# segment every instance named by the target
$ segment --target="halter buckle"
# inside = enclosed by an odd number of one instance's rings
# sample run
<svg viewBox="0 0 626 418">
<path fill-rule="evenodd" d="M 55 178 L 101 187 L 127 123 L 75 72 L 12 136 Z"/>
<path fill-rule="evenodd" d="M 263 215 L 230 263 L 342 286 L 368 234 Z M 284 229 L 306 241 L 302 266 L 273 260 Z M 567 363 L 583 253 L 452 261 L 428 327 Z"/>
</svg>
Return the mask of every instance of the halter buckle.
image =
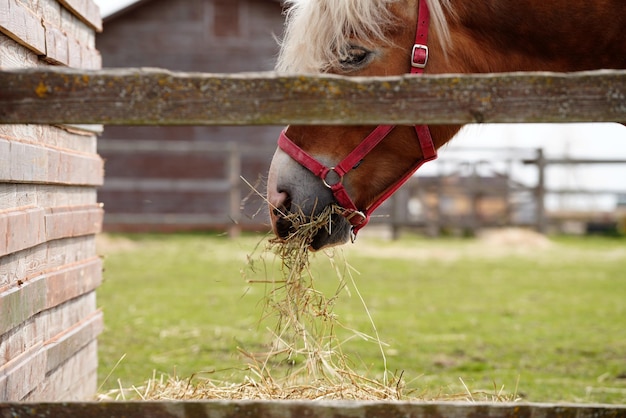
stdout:
<svg viewBox="0 0 626 418">
<path fill-rule="evenodd" d="M 419 44 L 414 44 L 411 55 L 411 66 L 415 68 L 424 69 L 427 64 L 429 56 L 429 49 L 427 45 Z"/>
<path fill-rule="evenodd" d="M 353 210 L 348 213 L 344 212 L 343 215 L 353 226 L 357 226 L 363 223 L 367 218 L 367 217 L 364 212 L 356 210 Z M 361 219 L 360 222 L 356 223 L 352 223 L 352 219 L 355 217 L 359 217 Z"/>
</svg>

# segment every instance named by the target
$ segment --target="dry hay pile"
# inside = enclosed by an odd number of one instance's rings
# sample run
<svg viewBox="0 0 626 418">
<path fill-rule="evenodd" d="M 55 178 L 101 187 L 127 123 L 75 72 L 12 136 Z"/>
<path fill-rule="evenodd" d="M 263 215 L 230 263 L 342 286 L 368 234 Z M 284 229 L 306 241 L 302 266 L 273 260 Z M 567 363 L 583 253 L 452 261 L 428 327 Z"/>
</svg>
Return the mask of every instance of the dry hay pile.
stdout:
<svg viewBox="0 0 626 418">
<path fill-rule="evenodd" d="M 554 245 L 545 235 L 529 229 L 523 228 L 511 228 L 500 228 L 492 230 L 487 230 L 482 232 L 479 237 L 481 242 L 487 246 L 495 248 L 503 248 L 527 250 L 549 249 Z"/>
<path fill-rule="evenodd" d="M 250 353 L 240 350 L 247 363 L 249 373 L 242 383 L 233 383 L 201 377 L 201 373 L 186 379 L 173 376 L 154 376 L 143 387 L 121 388 L 100 396 L 107 400 L 133 399 L 158 400 L 223 399 L 228 400 L 253 399 L 343 399 L 366 400 L 396 400 L 402 397 L 402 379 L 389 380 L 386 371 L 382 381 L 363 376 L 351 369 L 347 356 L 343 353 L 335 332 L 338 327 L 345 328 L 332 311 L 338 296 L 346 288 L 346 274 L 353 284 L 351 266 L 341 269 L 334 264 L 339 280 L 339 284 L 335 294 L 329 298 L 315 288 L 313 275 L 309 268 L 309 248 L 313 238 L 319 231 L 331 227 L 330 218 L 337 208 L 329 207 L 314 219 L 296 213 L 288 216 L 294 227 L 290 236 L 283 241 L 270 240 L 267 249 L 280 258 L 282 277 L 248 281 L 253 284 L 266 286 L 264 320 L 271 320 L 277 324 L 270 330 L 272 342 L 268 351 L 264 353 Z M 274 365 L 289 365 L 289 374 L 277 378 L 271 374 Z M 351 330 L 361 338 L 378 343 L 386 370 L 386 359 L 378 336 L 373 337 Z"/>
<path fill-rule="evenodd" d="M 260 354 L 243 353 L 250 361 L 249 366 L 256 379 L 243 385 L 248 390 L 244 398 L 275 399 L 352 399 L 371 400 L 400 399 L 402 386 L 397 382 L 388 381 L 386 372 L 382 382 L 360 375 L 349 367 L 349 360 L 341 348 L 342 344 L 334 333 L 337 328 L 347 329 L 333 312 L 338 296 L 347 287 L 346 278 L 353 282 L 350 265 L 342 270 L 335 262 L 335 258 L 329 255 L 329 259 L 335 268 L 339 283 L 333 296 L 328 297 L 315 288 L 314 276 L 309 267 L 309 248 L 314 236 L 330 227 L 330 218 L 338 208 L 328 207 L 314 219 L 297 212 L 286 216 L 294 226 L 291 233 L 284 241 L 270 240 L 268 248 L 279 257 L 282 264 L 282 277 L 260 282 L 267 285 L 265 319 L 275 320 L 276 325 L 272 333 L 272 344 L 268 352 Z M 272 376 L 271 369 L 273 364 L 288 364 L 292 366 L 288 375 L 277 379 Z M 377 342 L 385 362 L 381 343 L 378 336 L 372 337 L 354 330 L 350 330 L 363 339 Z"/>
<path fill-rule="evenodd" d="M 294 226 L 292 234 L 284 241 L 269 240 L 268 250 L 279 257 L 282 265 L 282 277 L 278 279 L 248 280 L 253 284 L 259 284 L 267 287 L 263 320 L 273 320 L 277 325 L 269 331 L 272 342 L 266 353 L 250 353 L 240 349 L 240 354 L 246 359 L 248 374 L 240 384 L 206 377 L 202 373 L 186 378 L 155 374 L 143 387 L 121 388 L 99 396 L 100 400 L 282 400 L 293 399 L 316 400 L 353 400 L 372 401 L 395 400 L 485 400 L 494 402 L 517 400 L 517 396 L 503 394 L 503 389 L 494 388 L 492 393 L 470 391 L 461 380 L 466 391 L 462 393 L 430 396 L 403 393 L 404 386 L 403 375 L 389 377 L 384 350 L 375 325 L 352 277 L 353 269 L 346 263 L 342 269 L 333 261 L 334 257 L 328 254 L 339 279 L 339 284 L 334 295 L 329 298 L 315 288 L 314 277 L 309 267 L 309 247 L 315 234 L 330 226 L 330 217 L 337 209 L 330 207 L 313 220 L 297 213 L 289 216 Z M 351 361 L 343 351 L 335 332 L 339 328 L 346 329 L 360 338 L 375 342 L 378 346 L 385 371 L 382 379 L 374 379 L 358 373 L 350 367 Z M 347 285 L 347 279 L 362 302 L 374 331 L 374 337 L 346 327 L 332 311 L 337 298 Z M 272 373 L 272 366 L 283 366 L 290 365 L 288 375 L 277 378 Z"/>
</svg>

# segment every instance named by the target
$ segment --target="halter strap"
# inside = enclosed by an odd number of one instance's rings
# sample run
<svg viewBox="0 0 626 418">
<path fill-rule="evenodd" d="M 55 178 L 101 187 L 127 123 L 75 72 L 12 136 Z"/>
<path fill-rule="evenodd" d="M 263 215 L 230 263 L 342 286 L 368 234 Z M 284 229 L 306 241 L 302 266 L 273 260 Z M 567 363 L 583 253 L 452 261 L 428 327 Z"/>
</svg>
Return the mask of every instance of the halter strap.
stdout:
<svg viewBox="0 0 626 418">
<path fill-rule="evenodd" d="M 392 125 L 379 125 L 342 160 L 334 167 L 325 166 L 289 139 L 286 134 L 286 129 L 281 132 L 278 141 L 278 146 L 292 158 L 322 180 L 326 186 L 330 188 L 335 199 L 342 209 L 341 214 L 352 224 L 352 235 L 354 240 L 358 231 L 368 223 L 371 213 L 377 208 L 411 177 L 424 163 L 436 159 L 437 153 L 429 129 L 427 125 L 416 125 L 415 129 L 419 145 L 423 154 L 422 158 L 415 162 L 403 176 L 390 186 L 371 204 L 365 210 L 359 210 L 347 192 L 343 184 L 343 177 L 351 170 L 357 167 L 366 155 L 388 135 L 396 127 Z M 411 52 L 411 74 L 422 74 L 427 64 L 429 51 L 427 45 L 430 16 L 426 0 L 419 0 L 417 24 L 415 42 Z"/>
<path fill-rule="evenodd" d="M 380 125 L 375 129 L 348 154 L 343 160 L 333 167 L 328 167 L 324 165 L 298 146 L 286 136 L 285 130 L 282 131 L 279 137 L 278 146 L 295 160 L 322 180 L 326 186 L 330 188 L 337 202 L 343 209 L 342 215 L 348 219 L 355 228 L 366 223 L 369 217 L 365 212 L 359 210 L 349 196 L 343 184 L 343 177 L 351 170 L 357 167 L 366 155 L 390 133 L 396 126 L 390 125 Z M 331 178 L 332 173 L 336 174 Z"/>
<path fill-rule="evenodd" d="M 419 145 L 423 154 L 422 159 L 415 162 L 403 176 L 385 190 L 364 212 L 366 217 L 365 221 L 357 225 L 353 224 L 352 232 L 354 237 L 360 229 L 366 225 L 369 220 L 371 213 L 376 209 L 405 183 L 409 180 L 414 173 L 425 163 L 433 160 L 437 158 L 437 152 L 428 125 L 416 125 L 415 129 Z M 428 7 L 427 0 L 419 0 L 415 42 L 411 52 L 411 66 L 410 73 L 418 75 L 423 73 L 428 61 L 429 56 L 428 41 L 428 35 L 430 20 L 430 13 Z"/>
<path fill-rule="evenodd" d="M 412 49 L 411 56 L 411 74 L 422 74 L 428 62 L 429 55 L 428 42 L 428 35 L 430 20 L 430 14 L 427 3 L 427 0 L 418 0 L 418 17 L 416 30 L 415 43 Z"/>
<path fill-rule="evenodd" d="M 358 231 L 366 225 L 370 218 L 371 213 L 375 210 L 386 200 L 400 188 L 403 184 L 407 182 L 418 169 L 424 164 L 437 158 L 437 152 L 431 137 L 430 131 L 427 125 L 416 125 L 415 127 L 417 138 L 423 154 L 422 158 L 416 161 L 403 176 L 385 190 L 364 212 L 366 218 L 365 221 L 357 225 L 353 224 L 352 232 L 355 238 Z"/>
</svg>

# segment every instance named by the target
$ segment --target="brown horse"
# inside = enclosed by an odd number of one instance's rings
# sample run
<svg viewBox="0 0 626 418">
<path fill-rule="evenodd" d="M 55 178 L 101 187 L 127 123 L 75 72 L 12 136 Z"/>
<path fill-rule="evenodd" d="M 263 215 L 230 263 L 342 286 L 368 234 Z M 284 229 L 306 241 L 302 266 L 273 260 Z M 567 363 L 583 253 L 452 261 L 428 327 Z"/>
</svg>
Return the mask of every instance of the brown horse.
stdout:
<svg viewBox="0 0 626 418">
<path fill-rule="evenodd" d="M 566 72 L 607 68 L 626 69 L 626 42 L 623 33 L 626 27 L 626 8 L 622 0 L 296 0 L 290 0 L 277 71 L 292 73 L 330 73 L 353 76 L 398 75 L 406 73 L 477 73 L 519 71 L 549 71 Z M 283 132 L 269 171 L 267 192 L 273 229 L 279 237 L 285 238 L 294 227 L 284 216 L 290 212 L 301 211 L 308 215 L 316 215 L 331 203 L 343 207 L 332 216 L 332 227 L 316 236 L 310 247 L 316 249 L 345 242 L 368 221 L 370 213 L 425 161 L 433 159 L 437 150 L 455 135 L 461 126 L 379 127 L 373 132 L 371 126 L 346 127 L 330 126 L 290 126 Z"/>
</svg>

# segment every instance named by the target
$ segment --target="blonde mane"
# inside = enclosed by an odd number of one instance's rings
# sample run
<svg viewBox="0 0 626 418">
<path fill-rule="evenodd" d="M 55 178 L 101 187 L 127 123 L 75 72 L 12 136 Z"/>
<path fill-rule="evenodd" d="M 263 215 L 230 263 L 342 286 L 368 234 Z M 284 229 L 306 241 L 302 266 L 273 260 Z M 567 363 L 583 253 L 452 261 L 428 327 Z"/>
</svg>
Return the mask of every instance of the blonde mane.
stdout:
<svg viewBox="0 0 626 418">
<path fill-rule="evenodd" d="M 343 58 L 351 36 L 364 41 L 385 41 L 385 29 L 397 20 L 389 11 L 389 4 L 403 0 L 287 0 L 285 4 L 287 8 L 285 28 L 276 67 L 277 72 L 290 73 L 316 73 L 323 72 L 335 66 Z M 449 43 L 449 33 L 443 8 L 450 9 L 450 0 L 429 0 L 429 7 L 433 26 L 443 40 Z"/>
</svg>

